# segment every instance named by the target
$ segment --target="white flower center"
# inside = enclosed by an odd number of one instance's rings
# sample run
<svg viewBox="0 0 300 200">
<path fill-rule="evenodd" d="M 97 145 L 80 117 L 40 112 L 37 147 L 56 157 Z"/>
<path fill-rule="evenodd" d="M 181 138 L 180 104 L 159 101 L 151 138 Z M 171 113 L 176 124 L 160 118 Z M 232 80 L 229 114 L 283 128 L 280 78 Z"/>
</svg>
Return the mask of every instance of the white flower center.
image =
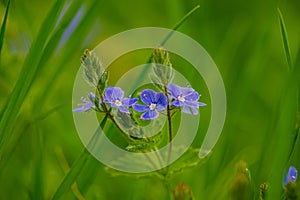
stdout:
<svg viewBox="0 0 300 200">
<path fill-rule="evenodd" d="M 121 106 L 122 104 L 122 102 L 118 100 L 116 100 L 115 103 L 117 106 Z"/>
<path fill-rule="evenodd" d="M 180 96 L 178 98 L 179 101 L 184 102 L 185 100 L 185 98 Z"/>
<path fill-rule="evenodd" d="M 155 110 L 156 106 L 156 104 L 152 103 L 151 103 L 150 107 L 149 105 L 150 110 Z"/>
</svg>

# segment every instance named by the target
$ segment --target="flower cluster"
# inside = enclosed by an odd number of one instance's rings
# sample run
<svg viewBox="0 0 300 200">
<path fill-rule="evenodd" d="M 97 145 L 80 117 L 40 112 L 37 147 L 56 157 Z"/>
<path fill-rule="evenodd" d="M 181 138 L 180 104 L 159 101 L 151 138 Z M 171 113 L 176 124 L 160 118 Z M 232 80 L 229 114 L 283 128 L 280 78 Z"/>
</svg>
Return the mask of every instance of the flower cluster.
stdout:
<svg viewBox="0 0 300 200">
<path fill-rule="evenodd" d="M 145 120 L 149 120 L 154 119 L 158 117 L 160 112 L 164 111 L 167 107 L 168 103 L 172 107 L 176 107 L 181 108 L 182 112 L 189 114 L 197 115 L 198 113 L 199 106 L 205 106 L 205 104 L 198 101 L 200 97 L 199 93 L 192 88 L 188 87 L 181 87 L 174 84 L 170 84 L 168 88 L 168 94 L 167 96 L 161 92 L 157 92 L 151 89 L 146 89 L 140 92 L 140 99 L 143 104 L 138 104 L 138 98 L 132 98 L 130 97 L 124 98 L 124 91 L 119 87 L 110 87 L 106 88 L 105 94 L 103 99 L 103 103 L 104 103 L 112 108 L 124 113 L 130 114 L 131 113 L 129 109 L 131 107 L 138 112 L 142 112 L 141 119 Z M 84 98 L 81 98 L 83 104 L 78 104 L 82 106 L 73 110 L 75 112 L 84 112 L 95 108 L 95 100 L 98 99 L 93 93 L 89 93 L 88 99 Z"/>
<path fill-rule="evenodd" d="M 174 75 L 168 51 L 160 47 L 153 51 L 153 73 L 150 74 L 150 78 L 156 87 L 163 92 L 157 92 L 151 89 L 145 89 L 140 92 L 139 98 L 124 97 L 124 91 L 119 87 L 107 87 L 108 77 L 108 72 L 103 68 L 102 64 L 94 52 L 87 49 L 81 59 L 82 67 L 85 79 L 89 84 L 97 89 L 97 95 L 90 93 L 87 98 L 81 98 L 82 102 L 79 106 L 81 107 L 72 110 L 75 112 L 85 112 L 91 110 L 95 110 L 101 112 L 107 112 L 110 108 L 122 113 L 130 114 L 134 111 L 142 113 L 140 118 L 143 120 L 152 120 L 157 118 L 163 111 L 167 109 L 167 114 L 170 118 L 170 111 L 174 109 L 174 113 L 179 109 L 183 112 L 189 114 L 197 115 L 200 106 L 205 106 L 205 104 L 198 101 L 200 97 L 199 93 L 190 87 L 181 87 L 172 83 Z"/>
</svg>

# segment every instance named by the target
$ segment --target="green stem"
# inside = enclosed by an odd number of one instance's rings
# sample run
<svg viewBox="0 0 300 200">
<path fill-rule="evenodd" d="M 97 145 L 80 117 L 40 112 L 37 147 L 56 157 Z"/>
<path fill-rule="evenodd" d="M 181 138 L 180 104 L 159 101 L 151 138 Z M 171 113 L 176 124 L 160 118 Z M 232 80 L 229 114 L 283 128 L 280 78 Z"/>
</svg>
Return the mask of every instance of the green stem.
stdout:
<svg viewBox="0 0 300 200">
<path fill-rule="evenodd" d="M 183 17 L 180 21 L 175 24 L 172 28 L 173 32 L 172 30 L 164 39 L 160 45 L 163 46 L 169 39 L 180 26 L 191 16 L 194 12 L 200 8 L 200 5 L 198 5 L 196 6 Z"/>
<path fill-rule="evenodd" d="M 172 195 L 171 187 L 170 186 L 169 181 L 165 175 L 164 179 L 164 183 L 167 193 L 168 198 L 166 199 L 173 200 Z"/>
<path fill-rule="evenodd" d="M 100 101 L 102 102 L 101 104 L 105 113 L 109 113 L 109 117 L 111 120 L 115 125 L 118 129 L 124 136 L 125 137 L 132 142 L 134 141 L 128 134 L 123 131 L 114 118 L 114 117 L 109 111 L 109 110 L 104 102 L 103 93 L 102 95 L 101 91 L 99 87 L 97 87 L 97 91 L 98 91 L 100 97 Z"/>
<path fill-rule="evenodd" d="M 172 122 L 170 106 L 169 102 L 168 101 L 167 107 L 167 111 L 168 125 L 168 129 L 169 145 L 167 159 L 167 165 L 170 161 L 172 149 L 172 141 L 173 137 L 172 128 Z M 168 95 L 167 86 L 164 86 L 164 92 L 167 97 L 168 97 Z"/>
</svg>

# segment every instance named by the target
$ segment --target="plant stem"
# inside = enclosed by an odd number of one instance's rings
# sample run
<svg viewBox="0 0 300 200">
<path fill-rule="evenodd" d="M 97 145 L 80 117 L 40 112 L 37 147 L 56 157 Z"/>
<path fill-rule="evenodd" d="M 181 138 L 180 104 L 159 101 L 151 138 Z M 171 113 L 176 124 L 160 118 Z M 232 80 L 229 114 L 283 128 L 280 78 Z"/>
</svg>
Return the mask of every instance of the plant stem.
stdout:
<svg viewBox="0 0 300 200">
<path fill-rule="evenodd" d="M 170 105 L 168 101 L 167 107 L 167 111 L 168 125 L 168 132 L 169 142 L 169 146 L 167 158 L 167 165 L 170 161 L 172 149 L 172 141 L 173 137 L 172 130 L 172 120 L 170 111 Z M 167 98 L 168 96 L 168 92 L 166 84 L 164 87 L 164 92 L 166 96 Z"/>
<path fill-rule="evenodd" d="M 172 193 L 168 178 L 165 176 L 164 177 L 164 184 L 167 191 L 167 193 L 168 199 L 172 200 L 173 198 L 172 197 Z"/>
<path fill-rule="evenodd" d="M 134 141 L 128 134 L 123 131 L 114 118 L 114 117 L 109 110 L 104 102 L 103 93 L 102 95 L 101 91 L 99 87 L 97 87 L 97 90 L 99 94 L 102 107 L 103 107 L 105 113 L 109 113 L 109 115 L 108 116 L 118 129 L 126 138 L 132 142 Z"/>
</svg>

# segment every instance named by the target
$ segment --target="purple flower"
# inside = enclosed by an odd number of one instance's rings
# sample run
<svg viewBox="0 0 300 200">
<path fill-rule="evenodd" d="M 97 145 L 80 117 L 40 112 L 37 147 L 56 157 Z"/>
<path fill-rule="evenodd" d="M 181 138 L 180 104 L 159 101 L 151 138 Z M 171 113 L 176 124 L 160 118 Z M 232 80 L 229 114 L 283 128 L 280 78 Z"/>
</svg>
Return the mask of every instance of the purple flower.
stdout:
<svg viewBox="0 0 300 200">
<path fill-rule="evenodd" d="M 109 87 L 106 89 L 104 102 L 113 108 L 118 108 L 119 111 L 125 113 L 130 114 L 128 107 L 131 106 L 137 102 L 139 100 L 136 98 L 123 98 L 124 96 L 124 92 L 121 88 L 117 87 Z"/>
<path fill-rule="evenodd" d="M 167 99 L 167 98 L 164 94 L 160 92 L 156 92 L 150 89 L 146 89 L 141 92 L 140 97 L 141 101 L 147 105 L 141 105 L 137 104 L 133 105 L 133 107 L 136 111 L 140 112 L 144 112 L 141 117 L 141 119 L 145 120 L 149 120 L 157 118 L 159 115 L 159 111 L 163 111 L 166 107 L 168 102 Z"/>
<path fill-rule="evenodd" d="M 295 167 L 291 166 L 290 167 L 287 176 L 285 172 L 284 177 L 283 183 L 284 187 L 290 182 L 296 182 L 297 176 L 297 171 Z"/>
<path fill-rule="evenodd" d="M 197 115 L 198 113 L 199 106 L 205 106 L 206 104 L 199 102 L 198 101 L 200 97 L 199 93 L 197 92 L 192 88 L 186 87 L 186 88 L 178 86 L 174 84 L 170 84 L 168 88 L 169 91 L 171 95 L 171 98 L 175 100 L 171 102 L 171 106 L 172 105 L 179 107 L 182 107 L 182 112 L 189 114 Z"/>
<path fill-rule="evenodd" d="M 78 105 L 78 106 L 82 106 L 81 107 L 73 109 L 73 112 L 85 112 L 91 109 L 95 109 L 95 98 L 96 98 L 95 94 L 91 92 L 90 94 L 89 92 L 88 98 L 89 99 L 87 99 L 83 97 L 81 97 L 81 99 L 83 103 L 79 104 Z"/>
</svg>

